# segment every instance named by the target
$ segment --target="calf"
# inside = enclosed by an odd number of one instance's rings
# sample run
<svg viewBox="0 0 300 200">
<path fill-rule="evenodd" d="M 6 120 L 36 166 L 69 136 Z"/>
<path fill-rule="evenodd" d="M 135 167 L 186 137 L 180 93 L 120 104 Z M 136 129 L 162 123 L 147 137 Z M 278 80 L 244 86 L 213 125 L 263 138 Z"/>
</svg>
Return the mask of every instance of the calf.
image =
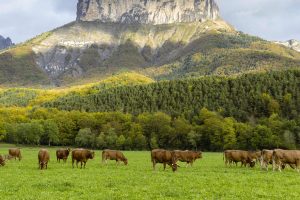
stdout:
<svg viewBox="0 0 300 200">
<path fill-rule="evenodd" d="M 19 161 L 22 159 L 21 150 L 18 148 L 10 148 L 9 151 L 9 155 L 15 158 L 15 161 L 18 157 Z"/>
<path fill-rule="evenodd" d="M 158 163 L 162 163 L 164 167 L 164 171 L 165 169 L 167 164 L 172 167 L 173 172 L 175 172 L 177 169 L 178 165 L 176 163 L 176 156 L 174 151 L 170 151 L 162 149 L 155 149 L 151 151 L 151 160 L 153 164 L 153 168 L 155 171 L 155 165 Z"/>
<path fill-rule="evenodd" d="M 116 163 L 119 164 L 119 161 L 125 162 L 123 163 L 126 165 L 128 164 L 128 160 L 121 151 L 111 150 L 104 150 L 102 153 L 102 160 L 103 164 L 105 161 L 107 164 L 107 160 L 116 160 Z"/>
<path fill-rule="evenodd" d="M 88 160 L 89 159 L 93 159 L 94 157 L 94 153 L 95 155 L 94 151 L 92 151 L 85 149 L 74 149 L 72 152 L 72 166 L 74 169 L 74 163 L 76 159 L 76 165 L 78 169 L 78 164 L 80 161 L 81 165 L 81 169 L 84 164 L 84 169 L 86 165 L 86 163 Z"/>
<path fill-rule="evenodd" d="M 70 152 L 70 148 L 66 149 L 58 149 L 56 152 L 57 162 L 60 162 L 61 158 L 64 162 L 65 164 L 67 160 Z"/>
<path fill-rule="evenodd" d="M 38 159 L 39 169 L 44 170 L 42 169 L 47 169 L 47 166 L 50 159 L 50 156 L 49 151 L 45 149 L 41 149 L 38 154 Z"/>
<path fill-rule="evenodd" d="M 188 165 L 189 163 L 191 167 L 193 164 L 197 159 L 201 159 L 202 157 L 202 152 L 190 151 L 186 150 L 186 151 L 175 150 L 174 153 L 175 151 L 176 160 L 178 160 L 182 162 L 186 162 L 188 167 Z"/>
</svg>

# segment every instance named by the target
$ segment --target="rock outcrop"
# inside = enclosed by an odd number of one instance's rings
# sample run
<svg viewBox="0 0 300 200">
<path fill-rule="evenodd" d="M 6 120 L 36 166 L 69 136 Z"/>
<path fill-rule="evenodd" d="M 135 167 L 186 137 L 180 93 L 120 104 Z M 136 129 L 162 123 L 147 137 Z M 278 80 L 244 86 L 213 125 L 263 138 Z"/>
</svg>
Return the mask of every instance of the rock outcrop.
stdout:
<svg viewBox="0 0 300 200">
<path fill-rule="evenodd" d="M 300 42 L 296 40 L 292 39 L 293 40 L 289 40 L 285 42 L 275 42 L 282 45 L 283 45 L 299 52 L 300 52 Z"/>
<path fill-rule="evenodd" d="M 77 7 L 77 21 L 94 21 L 109 22 L 130 23 L 153 24 L 166 24 L 184 22 L 192 22 L 210 20 L 215 20 L 219 18 L 219 8 L 214 0 L 79 0 Z"/>
<path fill-rule="evenodd" d="M 0 35 L 0 50 L 3 49 L 7 48 L 13 45 L 13 44 L 10 38 L 4 38 L 4 37 Z"/>
</svg>

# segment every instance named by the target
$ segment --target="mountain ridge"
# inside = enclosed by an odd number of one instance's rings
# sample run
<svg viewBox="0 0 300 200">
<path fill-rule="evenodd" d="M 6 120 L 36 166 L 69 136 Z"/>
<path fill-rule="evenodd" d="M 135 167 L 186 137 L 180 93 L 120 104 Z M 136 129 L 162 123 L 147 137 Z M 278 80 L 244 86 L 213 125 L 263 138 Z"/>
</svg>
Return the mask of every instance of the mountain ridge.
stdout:
<svg viewBox="0 0 300 200">
<path fill-rule="evenodd" d="M 221 18 L 211 20 L 207 19 L 203 21 L 158 24 L 146 23 L 103 22 L 99 20 L 88 21 L 78 20 L 40 35 L 26 42 L 0 52 L 0 85 L 13 86 L 36 86 L 40 87 L 61 86 L 85 83 L 101 80 L 121 72 L 134 71 L 147 76 L 155 80 L 168 80 L 184 78 L 215 75 L 228 76 L 265 71 L 282 70 L 300 67 L 300 53 L 281 45 L 239 32 Z M 80 0 L 77 2 L 96 2 L 93 0 Z M 211 0 L 200 1 L 200 2 L 215 3 Z"/>
<path fill-rule="evenodd" d="M 14 45 L 12 41 L 9 37 L 6 38 L 0 35 L 0 50 L 2 50 Z"/>
<path fill-rule="evenodd" d="M 123 0 L 122 3 L 118 0 L 79 0 L 77 6 L 77 21 L 90 21 L 113 22 L 131 24 L 129 23 L 154 24 L 166 24 L 182 22 L 192 22 L 210 20 L 215 20 L 219 18 L 219 8 L 214 0 L 149 0 Z"/>
</svg>

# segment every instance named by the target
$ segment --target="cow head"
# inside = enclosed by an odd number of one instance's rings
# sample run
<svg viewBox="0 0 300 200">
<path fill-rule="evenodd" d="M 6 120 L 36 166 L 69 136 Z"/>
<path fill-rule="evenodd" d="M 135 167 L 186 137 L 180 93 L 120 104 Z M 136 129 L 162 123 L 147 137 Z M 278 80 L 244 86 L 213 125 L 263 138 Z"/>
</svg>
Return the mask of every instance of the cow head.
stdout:
<svg viewBox="0 0 300 200">
<path fill-rule="evenodd" d="M 128 165 L 128 159 L 126 157 L 123 161 L 125 165 Z"/>
<path fill-rule="evenodd" d="M 201 159 L 202 157 L 202 152 L 200 151 L 195 153 L 197 154 L 195 155 L 198 155 L 195 157 Z"/>
<path fill-rule="evenodd" d="M 253 159 L 249 164 L 252 169 L 255 165 L 256 163 Z"/>
<path fill-rule="evenodd" d="M 92 151 L 91 150 L 90 159 L 93 159 L 95 155 L 95 153 L 96 152 Z"/>
<path fill-rule="evenodd" d="M 180 167 L 178 164 L 174 163 L 171 165 L 173 172 L 177 171 L 178 167 Z"/>
</svg>

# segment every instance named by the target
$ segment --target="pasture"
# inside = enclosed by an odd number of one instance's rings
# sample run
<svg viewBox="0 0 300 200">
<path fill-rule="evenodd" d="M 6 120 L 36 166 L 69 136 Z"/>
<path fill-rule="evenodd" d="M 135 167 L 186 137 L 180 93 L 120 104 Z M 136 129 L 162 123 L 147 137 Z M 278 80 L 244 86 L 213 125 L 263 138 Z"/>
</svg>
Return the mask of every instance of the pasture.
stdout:
<svg viewBox="0 0 300 200">
<path fill-rule="evenodd" d="M 114 161 L 110 161 L 108 165 L 101 164 L 101 151 L 96 151 L 94 160 L 88 160 L 86 169 L 72 169 L 70 156 L 66 164 L 56 162 L 55 148 L 49 148 L 51 154 L 50 162 L 48 165 L 48 170 L 38 170 L 38 166 L 37 155 L 40 148 L 35 148 L 24 147 L 22 151 L 23 158 L 21 162 L 17 161 L 8 161 L 4 167 L 0 167 L 0 193 L 1 199 L 22 199 L 26 200 L 49 199 L 99 199 L 103 200 L 108 199 L 191 199 L 293 199 L 299 199 L 300 195 L 300 174 L 289 168 L 285 169 L 284 172 L 261 171 L 258 165 L 252 169 L 248 168 L 234 167 L 225 167 L 222 153 L 203 153 L 203 159 L 197 160 L 193 167 L 186 168 L 184 163 L 179 163 L 180 167 L 176 173 L 173 173 L 169 166 L 164 172 L 161 164 L 157 164 L 157 168 L 154 172 L 150 160 L 150 152 L 123 152 L 129 161 L 128 166 L 121 165 L 117 166 Z M 0 144 L 0 155 L 8 154 L 7 150 L 9 146 Z"/>
</svg>

